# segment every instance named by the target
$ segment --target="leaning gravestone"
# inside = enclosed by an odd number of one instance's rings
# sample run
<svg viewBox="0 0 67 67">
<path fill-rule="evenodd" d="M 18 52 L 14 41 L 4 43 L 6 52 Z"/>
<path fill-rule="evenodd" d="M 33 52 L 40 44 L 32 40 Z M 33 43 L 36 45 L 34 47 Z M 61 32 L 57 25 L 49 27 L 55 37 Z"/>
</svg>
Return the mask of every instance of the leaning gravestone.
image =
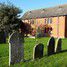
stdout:
<svg viewBox="0 0 67 67">
<path fill-rule="evenodd" d="M 55 47 L 55 52 L 60 52 L 61 51 L 62 41 L 60 37 L 59 39 L 57 39 Z"/>
<path fill-rule="evenodd" d="M 23 60 L 24 58 L 24 44 L 23 46 L 24 39 L 23 35 L 17 31 L 17 32 L 12 33 L 9 39 L 9 67 L 10 65 L 10 64 L 14 64 Z"/>
<path fill-rule="evenodd" d="M 54 37 L 51 37 L 49 41 L 48 40 L 47 51 L 48 56 L 54 54 L 55 45 L 55 41 Z"/>
<path fill-rule="evenodd" d="M 43 56 L 44 45 L 40 43 L 41 44 L 35 45 L 33 52 L 33 59 L 40 58 L 44 57 Z"/>
</svg>

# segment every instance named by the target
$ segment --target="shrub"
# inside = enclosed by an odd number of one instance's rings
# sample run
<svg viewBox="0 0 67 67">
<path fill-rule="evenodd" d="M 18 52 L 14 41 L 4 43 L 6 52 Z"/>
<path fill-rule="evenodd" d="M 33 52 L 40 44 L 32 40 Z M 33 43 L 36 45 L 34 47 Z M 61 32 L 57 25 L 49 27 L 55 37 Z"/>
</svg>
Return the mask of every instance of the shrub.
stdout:
<svg viewBox="0 0 67 67">
<path fill-rule="evenodd" d="M 36 30 L 36 37 L 40 37 L 49 36 L 51 35 L 52 27 L 47 24 L 40 24 L 35 27 L 37 27 Z"/>
<path fill-rule="evenodd" d="M 34 36 L 36 35 L 36 30 L 34 29 L 32 29 L 31 35 Z"/>
<path fill-rule="evenodd" d="M 27 36 L 29 34 L 31 34 L 32 28 L 30 24 L 28 23 L 24 23 L 22 22 L 20 26 L 22 32 Z"/>
</svg>

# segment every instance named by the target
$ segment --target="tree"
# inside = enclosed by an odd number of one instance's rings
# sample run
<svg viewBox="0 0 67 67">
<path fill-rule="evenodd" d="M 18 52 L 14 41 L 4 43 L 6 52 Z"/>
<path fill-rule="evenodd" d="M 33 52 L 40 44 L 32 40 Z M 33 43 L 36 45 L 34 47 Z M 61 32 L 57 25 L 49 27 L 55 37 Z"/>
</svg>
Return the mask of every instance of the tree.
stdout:
<svg viewBox="0 0 67 67">
<path fill-rule="evenodd" d="M 11 4 L 11 5 L 3 3 L 0 3 L 0 31 L 2 29 L 6 29 L 10 31 L 14 30 L 12 29 L 17 29 L 17 25 L 18 25 L 20 18 L 19 20 L 19 15 L 22 11 L 18 8 Z"/>
<path fill-rule="evenodd" d="M 20 9 L 11 4 L 0 3 L 0 35 L 1 36 L 0 39 L 5 39 L 5 38 L 2 38 L 2 36 L 4 36 L 6 34 L 4 33 L 6 30 L 8 33 L 11 33 L 12 32 L 12 30 L 17 30 L 20 27 L 19 25 L 21 25 L 19 23 L 21 20 L 19 18 L 20 15 L 18 15 L 22 12 Z M 0 43 L 5 42 L 4 40 L 0 40 L 3 41 Z M 2 35 L 2 32 L 3 32 L 3 35 Z M 2 35 L 2 36 L 1 35 Z"/>
</svg>

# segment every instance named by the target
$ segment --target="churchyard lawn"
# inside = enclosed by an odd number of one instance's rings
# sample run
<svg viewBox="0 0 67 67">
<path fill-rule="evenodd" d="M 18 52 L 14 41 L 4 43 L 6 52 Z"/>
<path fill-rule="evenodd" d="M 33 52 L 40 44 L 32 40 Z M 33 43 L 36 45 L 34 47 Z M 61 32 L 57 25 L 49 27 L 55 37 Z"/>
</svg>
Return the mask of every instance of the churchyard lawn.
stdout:
<svg viewBox="0 0 67 67">
<path fill-rule="evenodd" d="M 49 39 L 50 38 L 38 38 L 36 43 L 36 39 L 29 38 L 25 38 L 24 49 L 24 56 L 25 62 L 21 62 L 10 66 L 13 67 L 67 67 L 67 50 L 66 52 L 67 48 L 67 38 L 63 39 L 62 40 L 62 50 L 65 50 L 65 52 L 60 53 L 49 56 L 47 56 L 47 43 Z M 0 67 L 8 67 L 9 61 L 9 44 L 8 43 L 6 44 L 0 44 Z M 38 58 L 35 60 L 33 60 L 33 49 L 36 44 L 38 44 L 39 43 L 43 43 L 44 45 L 44 54 L 43 58 L 39 59 Z"/>
</svg>

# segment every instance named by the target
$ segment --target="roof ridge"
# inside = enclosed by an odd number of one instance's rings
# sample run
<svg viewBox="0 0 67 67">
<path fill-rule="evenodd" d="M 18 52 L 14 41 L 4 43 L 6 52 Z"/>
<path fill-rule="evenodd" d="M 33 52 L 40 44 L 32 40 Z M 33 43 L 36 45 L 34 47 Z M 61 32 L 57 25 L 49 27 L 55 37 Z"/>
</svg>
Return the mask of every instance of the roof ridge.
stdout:
<svg viewBox="0 0 67 67">
<path fill-rule="evenodd" d="M 63 5 L 58 5 L 59 6 L 51 7 L 51 8 L 42 8 L 43 9 L 31 10 L 31 11 L 28 11 L 22 16 L 22 18 L 28 19 L 27 18 L 29 19 L 29 18 L 37 18 L 38 17 L 38 18 L 41 18 L 42 17 L 43 18 L 43 17 L 50 17 L 50 16 L 60 16 L 63 15 L 64 16 L 64 15 L 67 15 L 67 4 L 63 4 Z M 61 10 L 60 8 L 62 8 Z M 42 10 L 43 10 L 43 13 Z M 60 10 L 59 10 L 60 9 Z"/>
<path fill-rule="evenodd" d="M 67 6 L 67 4 L 64 4 L 55 6 L 51 7 L 47 7 L 38 9 L 33 10 L 35 9 L 27 11 L 28 12 L 32 11 L 30 12 L 34 11 L 46 9 L 51 9 L 60 7 Z"/>
</svg>

